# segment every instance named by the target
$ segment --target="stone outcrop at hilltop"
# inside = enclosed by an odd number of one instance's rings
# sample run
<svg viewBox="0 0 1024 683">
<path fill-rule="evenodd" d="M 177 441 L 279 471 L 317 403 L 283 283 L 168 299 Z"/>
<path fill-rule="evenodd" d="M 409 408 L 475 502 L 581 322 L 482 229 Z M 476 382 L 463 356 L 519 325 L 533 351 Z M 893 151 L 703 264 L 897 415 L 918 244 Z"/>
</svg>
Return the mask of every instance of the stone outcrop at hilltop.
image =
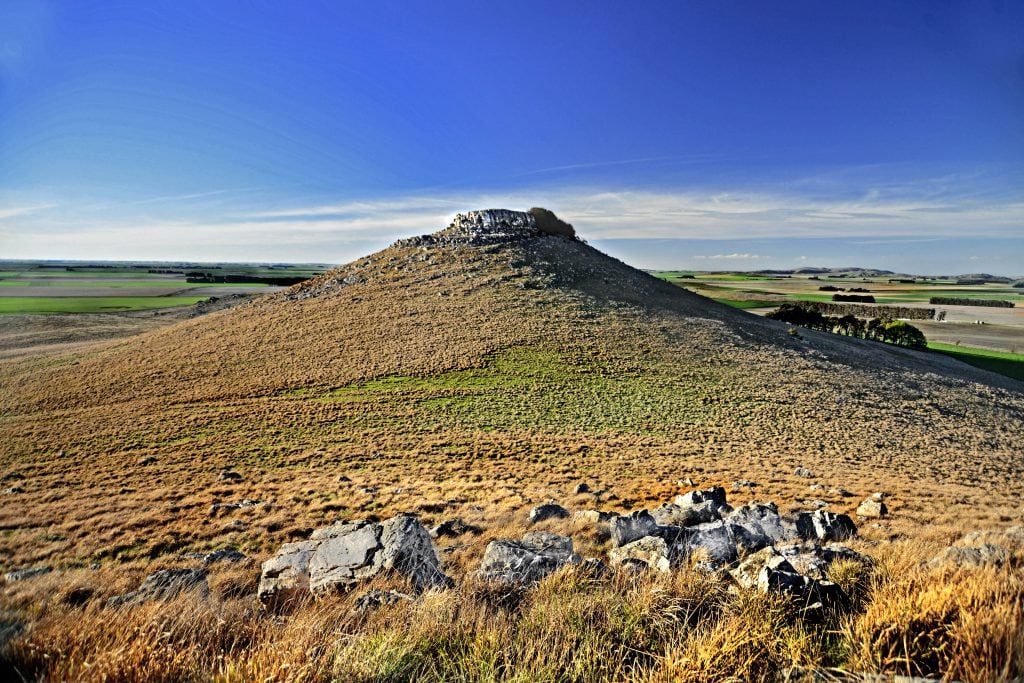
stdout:
<svg viewBox="0 0 1024 683">
<path fill-rule="evenodd" d="M 457 214 L 449 227 L 437 233 L 399 240 L 393 245 L 397 247 L 418 247 L 440 245 L 467 245 L 476 246 L 519 241 L 544 235 L 558 235 L 576 240 L 575 230 L 572 225 L 560 220 L 553 212 L 542 208 L 533 208 L 526 212 L 503 209 L 486 209 Z"/>
</svg>

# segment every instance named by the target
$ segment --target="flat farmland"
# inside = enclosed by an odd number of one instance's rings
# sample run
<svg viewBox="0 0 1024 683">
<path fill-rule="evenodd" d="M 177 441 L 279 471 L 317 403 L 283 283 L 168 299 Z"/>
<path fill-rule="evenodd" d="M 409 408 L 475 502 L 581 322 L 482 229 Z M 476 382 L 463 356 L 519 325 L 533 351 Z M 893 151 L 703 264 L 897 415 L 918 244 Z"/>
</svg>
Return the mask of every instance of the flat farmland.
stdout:
<svg viewBox="0 0 1024 683">
<path fill-rule="evenodd" d="M 969 363 L 1019 379 L 1024 377 L 1024 296 L 1024 289 L 1013 287 L 1009 283 L 960 284 L 953 278 L 913 278 L 915 282 L 895 281 L 911 279 L 890 276 L 849 276 L 796 274 L 788 275 L 749 273 L 704 273 L 673 271 L 654 274 L 679 286 L 717 301 L 759 315 L 769 314 L 784 303 L 811 302 L 831 302 L 834 294 L 870 295 L 876 300 L 874 306 L 897 306 L 909 308 L 932 309 L 945 314 L 943 320 L 913 320 L 912 324 L 924 333 L 932 350 L 950 355 Z M 1011 307 L 930 304 L 931 297 L 1005 301 L 1015 304 Z"/>
<path fill-rule="evenodd" d="M 282 288 L 276 283 L 313 277 L 328 267 L 314 265 L 119 263 L 85 264 L 74 262 L 0 262 L 0 359 L 18 358 L 25 354 L 65 351 L 77 345 L 127 337 L 206 312 L 230 306 Z"/>
</svg>

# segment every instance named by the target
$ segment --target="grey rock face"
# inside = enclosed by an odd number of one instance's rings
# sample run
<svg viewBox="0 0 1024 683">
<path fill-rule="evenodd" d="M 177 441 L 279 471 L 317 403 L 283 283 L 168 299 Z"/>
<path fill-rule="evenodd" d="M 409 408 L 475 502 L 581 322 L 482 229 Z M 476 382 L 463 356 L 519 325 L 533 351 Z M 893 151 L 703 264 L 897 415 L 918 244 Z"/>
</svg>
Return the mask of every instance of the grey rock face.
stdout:
<svg viewBox="0 0 1024 683">
<path fill-rule="evenodd" d="M 798 599 L 808 605 L 816 603 L 826 607 L 836 607 L 842 605 L 846 600 L 846 596 L 838 585 L 828 581 L 819 581 L 792 571 L 786 571 L 780 568 L 773 568 L 766 566 L 761 571 L 758 578 L 758 590 L 762 592 L 788 595 Z"/>
<path fill-rule="evenodd" d="M 850 517 L 844 514 L 837 514 L 821 510 L 799 513 L 796 519 L 797 530 L 800 537 L 805 540 L 832 541 L 840 541 L 855 537 L 857 532 L 855 524 Z"/>
<path fill-rule="evenodd" d="M 664 538 L 657 536 L 647 536 L 613 549 L 609 552 L 609 559 L 612 566 L 634 569 L 641 569 L 645 568 L 668 573 L 672 568 L 673 553 L 669 545 Z"/>
<path fill-rule="evenodd" d="M 787 528 L 773 503 L 766 504 L 752 503 L 734 510 L 727 518 L 734 538 L 738 548 L 744 552 L 753 552 L 770 545 L 795 538 L 796 534 L 795 529 Z"/>
<path fill-rule="evenodd" d="M 400 602 L 411 602 L 414 600 L 413 596 L 393 590 L 386 591 L 378 589 L 373 589 L 358 597 L 355 603 L 354 611 L 358 613 L 363 613 L 376 610 L 384 606 L 388 606 L 396 604 Z"/>
<path fill-rule="evenodd" d="M 218 562 L 238 562 L 246 559 L 246 555 L 240 552 L 229 549 L 221 549 L 207 553 L 187 553 L 183 556 L 188 559 L 198 559 L 205 566 Z"/>
<path fill-rule="evenodd" d="M 279 604 L 285 600 L 303 595 L 308 591 L 320 595 L 339 590 L 347 590 L 361 582 L 383 573 L 393 572 L 408 579 L 417 591 L 448 586 L 453 582 L 441 571 L 438 555 L 428 532 L 418 520 L 410 516 L 398 516 L 380 523 L 361 521 L 341 523 L 314 531 L 309 540 L 283 545 L 276 556 L 263 564 L 258 596 L 264 603 Z"/>
<path fill-rule="evenodd" d="M 649 511 L 657 524 L 679 526 L 684 527 L 716 521 L 720 519 L 719 507 L 712 499 L 699 504 L 688 506 L 684 506 L 676 504 L 666 504 Z"/>
<path fill-rule="evenodd" d="M 5 581 L 9 583 L 21 581 L 44 575 L 51 572 L 52 568 L 48 566 L 41 566 L 41 567 L 18 569 L 4 574 Z"/>
<path fill-rule="evenodd" d="M 618 513 L 595 510 L 580 510 L 573 513 L 572 519 L 574 523 L 581 524 L 591 524 L 595 525 L 602 524 L 607 524 L 613 519 L 619 516 Z"/>
<path fill-rule="evenodd" d="M 449 227 L 440 233 L 399 240 L 393 245 L 397 247 L 424 247 L 434 245 L 463 244 L 479 246 L 519 241 L 541 235 L 536 217 L 532 213 L 498 209 L 486 209 L 457 214 Z"/>
<path fill-rule="evenodd" d="M 749 555 L 734 569 L 728 572 L 740 587 L 749 589 L 757 587 L 761 571 L 766 567 L 780 571 L 795 573 L 796 571 L 783 555 L 776 548 L 769 546 Z"/>
<path fill-rule="evenodd" d="M 560 505 L 549 503 L 534 507 L 529 513 L 528 518 L 530 523 L 533 524 L 550 519 L 568 518 L 570 515 L 569 511 Z"/>
<path fill-rule="evenodd" d="M 691 491 L 677 496 L 674 500 L 674 504 L 683 507 L 692 507 L 707 502 L 713 503 L 716 509 L 726 505 L 726 492 L 724 488 L 720 486 L 716 486 L 708 489 Z"/>
<path fill-rule="evenodd" d="M 798 466 L 794 471 L 794 475 L 807 478 L 814 478 L 814 473 L 810 470 L 802 466 Z"/>
<path fill-rule="evenodd" d="M 957 567 L 975 567 L 988 565 L 1001 566 L 1009 560 L 1010 554 L 1006 548 L 996 544 L 986 543 L 975 547 L 963 547 L 951 546 L 932 559 L 929 564 L 936 567 L 946 566 Z"/>
<path fill-rule="evenodd" d="M 509 583 L 526 583 L 538 581 L 548 575 L 568 564 L 577 564 L 581 562 L 580 556 L 573 552 L 573 544 L 570 538 L 547 532 L 532 532 L 525 535 L 521 541 L 507 540 L 492 541 L 486 548 L 478 575 L 482 578 Z"/>
<path fill-rule="evenodd" d="M 434 538 L 449 537 L 457 537 L 469 533 L 478 534 L 483 530 L 478 527 L 466 523 L 460 518 L 453 518 L 442 522 L 430 530 L 430 535 Z"/>
<path fill-rule="evenodd" d="M 860 518 L 878 518 L 885 517 L 888 513 L 887 506 L 881 500 L 873 498 L 868 498 L 861 503 L 858 507 L 856 513 Z"/>
<path fill-rule="evenodd" d="M 316 595 L 338 590 L 347 590 L 360 582 L 384 572 L 394 572 L 409 579 L 417 591 L 451 585 L 451 580 L 441 572 L 439 559 L 428 532 L 418 520 L 409 516 L 398 516 L 379 523 L 357 522 L 339 525 L 332 531 L 315 532 L 311 538 L 321 542 L 309 561 L 310 590 Z"/>
<path fill-rule="evenodd" d="M 138 589 L 128 593 L 110 598 L 105 605 L 109 607 L 116 607 L 125 605 L 157 600 L 167 600 L 186 593 L 193 593 L 205 599 L 209 594 L 209 588 L 206 578 L 206 571 L 198 569 L 169 569 L 157 571 L 146 577 Z"/>
<path fill-rule="evenodd" d="M 283 544 L 275 556 L 262 564 L 262 572 L 257 594 L 259 600 L 265 604 L 278 605 L 307 594 L 309 589 L 309 565 L 311 557 L 319 545 L 319 541 L 309 540 L 307 541 Z"/>
<path fill-rule="evenodd" d="M 658 524 L 647 510 L 639 510 L 626 515 L 621 515 L 609 521 L 609 527 L 614 547 L 620 547 L 641 538 L 657 534 Z"/>
<path fill-rule="evenodd" d="M 688 528 L 685 540 L 685 549 L 688 555 L 700 561 L 706 561 L 716 568 L 729 564 L 737 559 L 737 549 L 729 525 L 722 521 L 717 521 Z"/>
<path fill-rule="evenodd" d="M 789 545 L 777 546 L 776 550 L 789 562 L 796 572 L 817 579 L 824 579 L 828 568 L 832 563 L 838 560 L 846 560 L 858 562 L 862 564 L 872 564 L 871 559 L 844 546 L 833 544 L 822 546 L 816 543 L 799 543 Z"/>
</svg>

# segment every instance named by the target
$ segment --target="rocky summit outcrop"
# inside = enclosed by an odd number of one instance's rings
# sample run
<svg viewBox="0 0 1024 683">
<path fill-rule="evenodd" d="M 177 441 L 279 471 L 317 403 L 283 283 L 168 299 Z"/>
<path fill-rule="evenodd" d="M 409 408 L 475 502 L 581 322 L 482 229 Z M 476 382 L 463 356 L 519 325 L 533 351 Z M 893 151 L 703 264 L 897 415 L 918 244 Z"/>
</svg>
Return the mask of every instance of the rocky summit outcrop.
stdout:
<svg viewBox="0 0 1024 683">
<path fill-rule="evenodd" d="M 518 241 L 545 235 L 558 235 L 575 240 L 575 232 L 572 226 L 557 218 L 553 212 L 542 208 L 534 208 L 527 212 L 502 209 L 486 209 L 457 214 L 448 228 L 437 233 L 399 240 L 393 245 L 397 247 L 421 247 L 441 245 L 460 245 L 479 246 Z"/>
<path fill-rule="evenodd" d="M 263 563 L 258 595 L 261 602 L 274 605 L 309 594 L 322 595 L 335 591 L 344 591 L 384 573 L 393 573 L 407 579 L 416 591 L 449 586 L 453 582 L 441 570 L 438 555 L 428 530 L 413 516 L 402 515 L 379 523 L 360 520 L 340 523 L 314 531 L 309 540 L 284 544 L 273 558 Z"/>
</svg>

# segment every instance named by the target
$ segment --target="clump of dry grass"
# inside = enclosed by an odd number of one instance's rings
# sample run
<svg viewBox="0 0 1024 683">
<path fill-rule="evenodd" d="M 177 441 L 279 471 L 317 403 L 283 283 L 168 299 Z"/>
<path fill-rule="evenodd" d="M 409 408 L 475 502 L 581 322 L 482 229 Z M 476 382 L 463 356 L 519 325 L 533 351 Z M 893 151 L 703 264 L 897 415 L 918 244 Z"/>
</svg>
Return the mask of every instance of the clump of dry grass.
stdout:
<svg viewBox="0 0 1024 683">
<path fill-rule="evenodd" d="M 774 680 L 788 667 L 875 673 L 942 676 L 968 682 L 1018 679 L 1024 672 L 1024 571 L 1019 563 L 1000 568 L 938 569 L 910 561 L 915 551 L 926 553 L 923 543 L 882 548 L 875 571 L 863 575 L 843 566 L 835 571 L 863 593 L 853 613 L 826 613 L 807 618 L 799 605 L 784 598 L 734 588 L 721 577 L 682 569 L 669 575 L 614 573 L 604 575 L 569 567 L 530 587 L 510 586 L 466 577 L 455 590 L 427 593 L 413 603 L 403 602 L 363 614 L 353 610 L 357 593 L 308 602 L 286 616 L 267 613 L 251 599 L 215 596 L 206 602 L 187 597 L 112 611 L 93 601 L 83 608 L 71 606 L 57 596 L 31 603 L 36 612 L 26 632 L 12 640 L 2 657 L 8 672 L 28 679 L 100 681 L 202 680 L 363 681 L 655 681 Z M 225 584 L 239 580 L 229 572 Z"/>
<path fill-rule="evenodd" d="M 967 683 L 1002 680 L 1019 680 L 1024 674 L 1024 573 L 1020 569 L 1018 553 L 1018 566 L 957 568 L 918 566 L 878 582 L 871 591 L 863 612 L 851 618 L 845 627 L 843 637 L 849 650 L 848 665 L 861 669 L 884 671 L 913 676 L 942 676 Z"/>
</svg>

